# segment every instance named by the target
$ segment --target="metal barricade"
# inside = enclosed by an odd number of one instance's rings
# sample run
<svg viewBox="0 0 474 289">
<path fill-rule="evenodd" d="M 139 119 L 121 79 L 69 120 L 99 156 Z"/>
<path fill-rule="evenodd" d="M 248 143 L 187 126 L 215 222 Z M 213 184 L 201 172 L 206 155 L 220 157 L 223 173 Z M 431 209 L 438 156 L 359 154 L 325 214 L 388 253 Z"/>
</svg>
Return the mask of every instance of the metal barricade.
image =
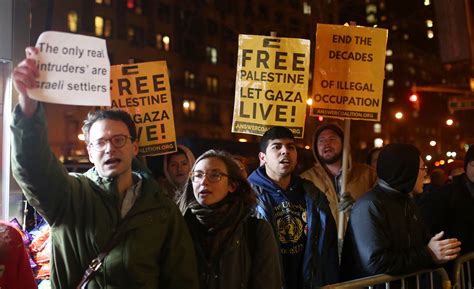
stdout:
<svg viewBox="0 0 474 289">
<path fill-rule="evenodd" d="M 359 288 L 366 288 L 373 289 L 377 285 L 381 285 L 385 284 L 385 289 L 391 289 L 390 284 L 396 281 L 400 281 L 402 289 L 409 289 L 414 288 L 418 289 L 422 288 L 420 281 L 421 276 L 427 275 L 429 279 L 429 285 L 431 289 L 443 287 L 441 288 L 446 289 L 451 289 L 451 282 L 449 279 L 448 275 L 444 269 L 439 268 L 434 270 L 424 270 L 409 274 L 401 276 L 394 276 L 385 274 L 381 274 L 367 277 L 334 284 L 327 285 L 322 287 L 322 289 L 326 289 Z M 409 286 L 406 281 L 406 278 L 414 277 L 416 281 L 414 286 Z M 434 273 L 440 276 L 441 282 L 437 287 L 434 280 Z"/>
<path fill-rule="evenodd" d="M 473 252 L 463 255 L 456 259 L 454 265 L 453 272 L 454 284 L 453 289 L 473 289 L 474 287 L 473 280 L 474 276 L 471 274 L 474 270 L 474 252 Z"/>
</svg>

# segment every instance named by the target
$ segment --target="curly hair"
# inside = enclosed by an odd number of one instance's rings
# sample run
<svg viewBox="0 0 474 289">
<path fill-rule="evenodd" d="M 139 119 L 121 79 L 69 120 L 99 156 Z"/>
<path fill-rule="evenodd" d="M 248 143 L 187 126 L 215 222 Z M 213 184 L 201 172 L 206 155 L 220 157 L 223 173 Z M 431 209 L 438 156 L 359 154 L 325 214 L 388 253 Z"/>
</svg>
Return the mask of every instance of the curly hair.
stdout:
<svg viewBox="0 0 474 289">
<path fill-rule="evenodd" d="M 223 151 L 210 149 L 198 157 L 193 166 L 191 172 L 193 172 L 197 164 L 202 160 L 209 158 L 216 158 L 222 161 L 225 165 L 227 169 L 229 181 L 236 186 L 236 191 L 232 193 L 234 197 L 240 198 L 248 208 L 253 209 L 256 203 L 256 196 L 249 183 L 243 174 L 242 171 L 230 153 Z M 190 179 L 188 179 L 178 200 L 178 205 L 182 213 L 184 214 L 191 202 L 195 200 L 192 183 Z"/>
</svg>

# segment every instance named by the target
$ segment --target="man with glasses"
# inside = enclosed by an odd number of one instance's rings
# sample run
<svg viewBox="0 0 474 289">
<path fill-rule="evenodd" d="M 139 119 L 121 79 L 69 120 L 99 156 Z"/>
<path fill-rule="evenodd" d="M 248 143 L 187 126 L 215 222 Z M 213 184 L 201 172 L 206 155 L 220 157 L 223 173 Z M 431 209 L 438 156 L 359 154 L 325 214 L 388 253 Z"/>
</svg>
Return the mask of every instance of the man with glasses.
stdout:
<svg viewBox="0 0 474 289">
<path fill-rule="evenodd" d="M 338 282 L 338 261 L 336 228 L 326 196 L 313 185 L 310 181 L 304 180 L 294 173 L 297 160 L 297 151 L 293 134 L 287 127 L 273 127 L 264 134 L 260 142 L 259 160 L 264 164 L 249 176 L 249 181 L 257 194 L 257 217 L 267 220 L 272 225 L 275 236 L 279 243 L 282 263 L 285 288 L 289 289 L 312 288 L 318 288 L 323 285 Z"/>
<path fill-rule="evenodd" d="M 13 79 L 16 88 L 20 95 L 11 126 L 13 134 L 12 155 L 13 173 L 28 200 L 45 218 L 51 226 L 52 257 L 51 272 L 52 288 L 76 288 L 80 283 L 82 288 L 198 288 L 195 255 L 191 239 L 183 218 L 174 203 L 163 195 L 148 170 L 132 167 L 132 161 L 138 152 L 136 129 L 133 120 L 126 112 L 115 110 L 96 111 L 89 113 L 83 127 L 89 159 L 95 166 L 84 174 L 69 174 L 51 151 L 48 142 L 43 106 L 28 96 L 28 90 L 35 87 L 38 72 L 33 59 L 27 58 L 14 70 Z M 35 53 L 35 49 L 26 49 L 31 53 Z"/>
</svg>

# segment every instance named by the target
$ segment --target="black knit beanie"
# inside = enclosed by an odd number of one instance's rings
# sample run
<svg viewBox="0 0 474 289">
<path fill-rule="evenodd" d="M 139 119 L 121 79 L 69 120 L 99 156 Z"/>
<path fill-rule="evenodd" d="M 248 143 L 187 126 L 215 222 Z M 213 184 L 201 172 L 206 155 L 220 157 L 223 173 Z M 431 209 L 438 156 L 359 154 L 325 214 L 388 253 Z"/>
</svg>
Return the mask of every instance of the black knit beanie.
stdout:
<svg viewBox="0 0 474 289">
<path fill-rule="evenodd" d="M 464 169 L 465 173 L 467 171 L 467 167 L 468 163 L 474 159 L 474 145 L 470 145 L 470 146 L 467 152 L 466 153 L 464 160 Z"/>
<path fill-rule="evenodd" d="M 378 177 L 387 183 L 393 188 L 403 193 L 407 193 L 411 192 L 415 185 L 419 173 L 420 165 L 420 152 L 415 146 L 408 144 L 393 143 L 382 148 L 377 163 L 377 173 Z"/>
</svg>

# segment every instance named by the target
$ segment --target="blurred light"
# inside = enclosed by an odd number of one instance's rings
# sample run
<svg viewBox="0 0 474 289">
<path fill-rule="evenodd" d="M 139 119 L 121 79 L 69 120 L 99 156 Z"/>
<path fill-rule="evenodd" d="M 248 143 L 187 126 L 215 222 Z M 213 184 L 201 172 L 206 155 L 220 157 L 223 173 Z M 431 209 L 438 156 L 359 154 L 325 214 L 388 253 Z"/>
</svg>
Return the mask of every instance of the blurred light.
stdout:
<svg viewBox="0 0 474 289">
<path fill-rule="evenodd" d="M 189 109 L 190 105 L 189 101 L 188 100 L 184 100 L 183 103 L 183 108 L 185 109 Z"/>
<path fill-rule="evenodd" d="M 381 133 L 382 129 L 382 125 L 379 123 L 375 123 L 373 127 L 374 133 Z"/>
<path fill-rule="evenodd" d="M 386 52 L 386 56 L 392 56 L 393 55 L 393 51 L 391 49 L 387 49 Z"/>
<path fill-rule="evenodd" d="M 425 159 L 428 161 L 431 161 L 432 160 L 432 156 L 430 155 L 426 155 Z"/>
<path fill-rule="evenodd" d="M 448 164 L 454 162 L 454 160 L 452 159 L 448 159 L 447 162 Z"/>
<path fill-rule="evenodd" d="M 388 79 L 387 82 L 387 86 L 389 87 L 393 87 L 394 85 L 394 80 L 392 79 Z"/>
<path fill-rule="evenodd" d="M 446 122 L 447 125 L 449 126 L 453 125 L 454 122 L 453 119 L 447 119 Z"/>
<path fill-rule="evenodd" d="M 427 19 L 426 22 L 426 26 L 429 28 L 433 27 L 433 21 L 431 19 Z"/>
<path fill-rule="evenodd" d="M 409 38 L 409 36 L 406 32 L 404 35 L 403 33 L 403 38 L 404 40 L 408 40 Z"/>
<path fill-rule="evenodd" d="M 318 121 L 323 122 L 324 118 L 323 116 L 318 116 Z"/>
<path fill-rule="evenodd" d="M 433 140 L 432 139 L 429 143 L 431 147 L 432 145 L 432 147 L 436 146 L 437 142 Z"/>
<path fill-rule="evenodd" d="M 307 144 L 304 148 L 307 150 L 309 150 L 311 147 L 308 145 Z"/>
<path fill-rule="evenodd" d="M 418 97 L 417 94 L 413 93 L 414 94 L 410 95 L 409 100 L 411 102 L 416 102 L 418 101 Z"/>
<path fill-rule="evenodd" d="M 453 151 L 451 154 L 451 155 L 454 159 L 457 155 L 457 153 Z"/>
<path fill-rule="evenodd" d="M 451 157 L 451 155 L 452 155 L 450 151 L 449 150 L 446 154 L 447 157 Z"/>
<path fill-rule="evenodd" d="M 392 72 L 393 70 L 393 64 L 391 63 L 387 63 L 386 65 L 386 69 L 387 71 Z"/>
<path fill-rule="evenodd" d="M 307 105 L 311 106 L 313 103 L 313 98 L 308 98 L 306 102 L 307 104 Z"/>
<path fill-rule="evenodd" d="M 78 134 L 77 136 L 80 141 L 85 141 L 85 137 L 83 133 Z"/>
<path fill-rule="evenodd" d="M 170 43 L 170 39 L 169 36 L 164 36 L 163 39 L 163 43 L 166 45 Z"/>
<path fill-rule="evenodd" d="M 440 162 L 438 161 L 436 161 L 435 164 L 436 167 L 440 166 Z"/>
<path fill-rule="evenodd" d="M 424 6 L 428 6 L 432 3 L 431 2 L 430 0 L 424 0 Z"/>
<path fill-rule="evenodd" d="M 427 33 L 427 37 L 430 39 L 434 38 L 434 34 L 433 30 L 428 30 Z"/>
<path fill-rule="evenodd" d="M 383 139 L 379 138 L 375 138 L 374 141 L 374 147 L 379 148 L 383 147 Z"/>
<path fill-rule="evenodd" d="M 445 163 L 445 161 L 443 160 L 441 160 L 439 161 L 440 165 L 444 165 Z"/>
<path fill-rule="evenodd" d="M 402 112 L 399 112 L 395 113 L 395 118 L 398 119 L 402 119 L 403 117 L 403 113 Z"/>
<path fill-rule="evenodd" d="M 470 145 L 466 143 L 467 144 L 463 144 L 465 145 L 463 146 L 465 151 L 467 152 L 470 146 Z"/>
<path fill-rule="evenodd" d="M 244 138 L 239 138 L 238 141 L 242 143 L 248 142 L 248 140 Z"/>
<path fill-rule="evenodd" d="M 391 103 L 395 102 L 395 98 L 392 96 L 391 96 L 386 100 L 390 103 Z"/>
</svg>

